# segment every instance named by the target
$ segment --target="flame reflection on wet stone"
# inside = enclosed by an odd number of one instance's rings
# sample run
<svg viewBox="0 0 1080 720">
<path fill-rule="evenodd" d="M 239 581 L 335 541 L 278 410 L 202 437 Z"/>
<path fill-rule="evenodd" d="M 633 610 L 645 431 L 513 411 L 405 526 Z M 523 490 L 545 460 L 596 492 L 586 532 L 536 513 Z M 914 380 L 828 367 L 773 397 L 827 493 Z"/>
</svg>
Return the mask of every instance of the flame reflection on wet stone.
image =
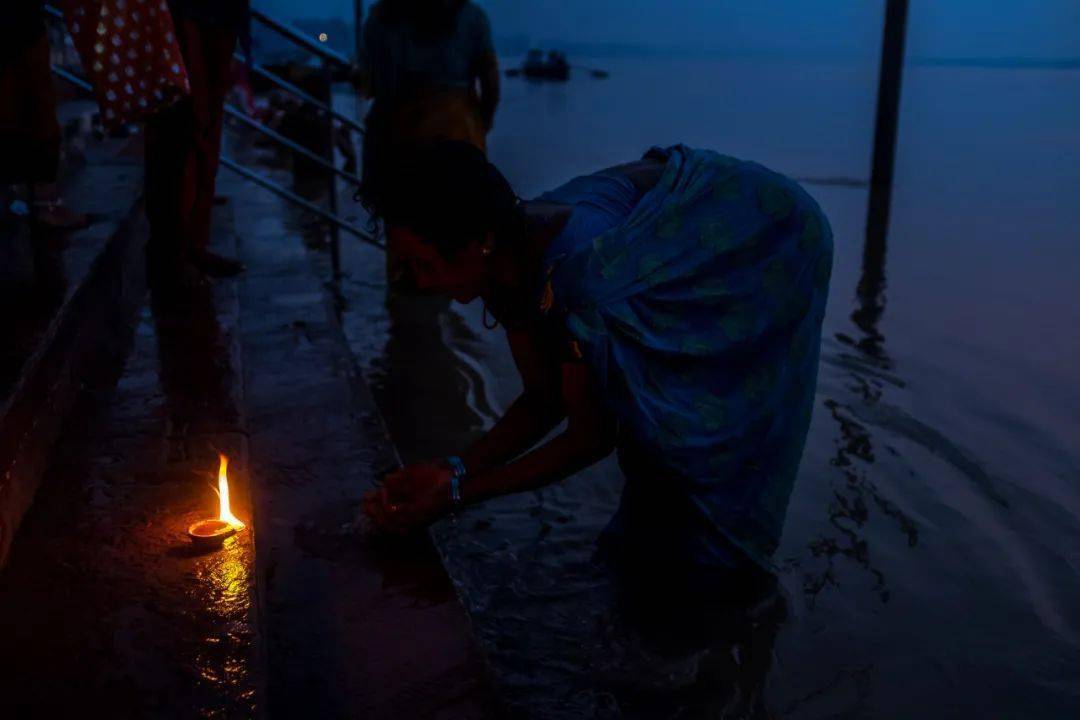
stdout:
<svg viewBox="0 0 1080 720">
<path fill-rule="evenodd" d="M 229 615 L 238 612 L 246 612 L 250 607 L 249 587 L 251 582 L 251 549 L 242 537 L 235 536 L 226 540 L 221 551 L 209 554 L 199 565 L 195 573 L 200 581 L 200 587 L 204 588 L 202 593 L 207 606 L 213 608 L 222 619 L 228 619 Z"/>
<path fill-rule="evenodd" d="M 11 618 L 9 642 L 0 643 L 0 694 L 4 699 L 4 717 L 257 717 L 254 611 L 254 558 L 252 526 L 210 553 L 198 550 L 185 535 L 195 521 L 217 515 L 219 505 L 212 489 L 220 449 L 239 461 L 232 475 L 233 507 L 239 518 L 251 518 L 243 462 L 244 436 L 237 431 L 230 335 L 236 326 L 216 321 L 213 299 L 209 292 L 168 306 L 155 301 L 140 319 L 127 360 L 114 387 L 89 389 L 102 398 L 79 409 L 21 531 L 18 552 L 0 578 L 0 617 Z M 215 337 L 213 344 L 192 339 Z"/>
<path fill-rule="evenodd" d="M 254 562 L 253 546 L 247 533 L 228 538 L 221 549 L 198 558 L 193 573 L 195 580 L 191 594 L 193 603 L 205 607 L 215 624 L 215 631 L 202 639 L 202 645 L 195 653 L 194 660 L 199 676 L 207 682 L 222 686 L 223 691 L 254 685 L 249 657 L 249 648 L 252 640 L 250 628 L 254 582 L 253 572 Z M 253 690 L 249 689 L 245 693 L 253 696 Z"/>
<path fill-rule="evenodd" d="M 186 577 L 184 603 L 192 634 L 180 659 L 199 680 L 198 697 L 206 699 L 192 711 L 200 717 L 248 717 L 256 715 L 255 610 L 255 561 L 253 531 L 231 513 L 250 519 L 249 478 L 244 468 L 245 443 L 239 429 L 240 385 L 234 356 L 236 324 L 235 290 L 223 284 L 215 288 L 197 286 L 180 298 L 152 291 L 151 301 L 158 352 L 158 378 L 165 397 L 164 409 L 168 419 L 168 462 L 188 474 L 190 506 L 178 526 L 215 516 L 241 530 L 210 550 L 180 545 L 174 551 Z"/>
</svg>

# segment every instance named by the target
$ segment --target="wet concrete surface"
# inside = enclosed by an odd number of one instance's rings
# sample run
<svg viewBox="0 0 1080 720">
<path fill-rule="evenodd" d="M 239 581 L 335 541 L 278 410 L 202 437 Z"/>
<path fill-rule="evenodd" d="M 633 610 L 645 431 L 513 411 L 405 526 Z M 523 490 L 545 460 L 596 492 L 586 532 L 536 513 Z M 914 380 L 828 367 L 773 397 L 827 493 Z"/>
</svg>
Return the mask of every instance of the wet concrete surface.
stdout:
<svg viewBox="0 0 1080 720">
<path fill-rule="evenodd" d="M 212 552 L 196 552 L 184 533 L 191 522 L 218 514 L 214 485 L 218 451 L 229 455 L 233 511 L 243 520 L 251 517 L 236 324 L 238 316 L 235 283 L 220 283 L 168 301 L 155 296 L 139 317 L 126 363 L 103 382 L 87 388 L 54 453 L 52 464 L 14 545 L 9 565 L 0 577 L 0 667 L 0 694 L 9 717 L 32 718 L 109 715 L 115 717 L 253 717 L 260 711 L 258 685 L 262 676 L 256 621 L 253 530 L 249 527 Z M 218 217 L 217 238 L 229 240 L 228 224 Z"/>
<path fill-rule="evenodd" d="M 138 226 L 141 170 L 128 151 L 131 143 L 111 140 L 86 149 L 85 165 L 68 168 L 63 185 L 72 206 L 95 211 L 97 222 L 85 230 L 70 233 L 44 232 L 22 220 L 4 219 L 0 232 L 0 320 L 4 323 L 5 340 L 0 346 L 0 567 L 5 562 L 12 538 L 32 500 L 50 458 L 49 453 L 82 385 L 94 373 L 98 355 L 116 355 L 127 342 L 123 327 L 128 325 L 145 293 L 142 269 L 142 243 L 146 235 Z"/>
<path fill-rule="evenodd" d="M 428 537 L 393 546 L 370 541 L 355 522 L 361 494 L 399 460 L 337 322 L 321 230 L 297 222 L 273 196 L 226 175 L 218 187 L 230 200 L 215 209 L 214 246 L 247 262 L 247 275 L 168 297 L 152 292 L 132 324 L 111 329 L 125 341 L 121 352 L 101 351 L 70 416 L 0 579 L 0 696 L 13 717 L 28 718 L 107 714 L 120 717 L 486 718 L 500 714 L 467 618 Z M 218 451 L 229 455 L 232 509 L 248 526 L 217 551 L 198 552 L 184 534 L 190 523 L 217 515 L 214 481 Z"/>
<path fill-rule="evenodd" d="M 248 269 L 242 281 L 242 319 L 261 597 L 268 662 L 268 710 L 274 717 L 481 718 L 498 714 L 463 607 L 426 536 L 409 545 L 380 545 L 365 537 L 356 521 L 361 494 L 398 461 L 377 408 L 358 372 L 335 317 L 333 295 L 323 283 L 329 276 L 324 233 L 293 215 L 269 194 L 253 195 L 239 182 L 226 177 L 223 192 L 245 198 L 236 208 L 242 255 Z"/>
<path fill-rule="evenodd" d="M 6 308 L 4 319 L 9 332 L 7 341 L 0 348 L 0 400 L 5 399 L 18 379 L 23 365 L 32 353 L 58 311 L 79 287 L 106 243 L 128 216 L 138 200 L 142 170 L 126 153 L 127 141 L 112 141 L 87 148 L 84 164 L 70 170 L 61 185 L 67 204 L 76 209 L 93 209 L 96 221 L 88 228 L 75 232 L 50 231 L 35 227 L 25 219 L 6 217 L 0 219 L 0 299 Z"/>
</svg>

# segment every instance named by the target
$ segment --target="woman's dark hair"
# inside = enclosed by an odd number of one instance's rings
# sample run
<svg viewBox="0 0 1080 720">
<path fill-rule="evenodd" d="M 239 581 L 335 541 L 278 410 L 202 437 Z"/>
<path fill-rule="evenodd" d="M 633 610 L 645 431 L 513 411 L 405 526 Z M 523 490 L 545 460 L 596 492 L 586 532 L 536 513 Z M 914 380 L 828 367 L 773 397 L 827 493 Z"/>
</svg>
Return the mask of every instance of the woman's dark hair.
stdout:
<svg viewBox="0 0 1080 720">
<path fill-rule="evenodd" d="M 384 20 L 391 24 L 407 23 L 417 30 L 421 36 L 436 39 L 450 33 L 454 26 L 457 16 L 467 0 L 383 0 L 380 4 Z"/>
<path fill-rule="evenodd" d="M 473 144 L 461 141 L 442 141 L 417 150 L 409 155 L 386 163 L 375 187 L 367 186 L 360 191 L 362 200 L 372 214 L 385 223 L 407 227 L 432 244 L 446 257 L 453 257 L 472 240 L 483 238 L 490 230 L 499 243 L 523 236 L 525 219 L 519 200 L 506 179 Z"/>
</svg>

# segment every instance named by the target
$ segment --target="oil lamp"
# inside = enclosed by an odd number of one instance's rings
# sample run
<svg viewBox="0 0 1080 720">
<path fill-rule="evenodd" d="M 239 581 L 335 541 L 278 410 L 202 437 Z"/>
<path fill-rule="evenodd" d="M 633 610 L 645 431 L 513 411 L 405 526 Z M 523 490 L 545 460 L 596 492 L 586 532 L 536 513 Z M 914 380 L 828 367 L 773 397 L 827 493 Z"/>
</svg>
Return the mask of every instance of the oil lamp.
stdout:
<svg viewBox="0 0 1080 720">
<path fill-rule="evenodd" d="M 245 527 L 244 523 L 233 515 L 230 508 L 229 490 L 227 474 L 228 458 L 223 454 L 219 454 L 219 465 L 217 493 L 219 498 L 219 513 L 218 518 L 201 520 L 188 527 L 188 535 L 191 541 L 197 546 L 205 548 L 219 547 L 226 539 Z"/>
</svg>

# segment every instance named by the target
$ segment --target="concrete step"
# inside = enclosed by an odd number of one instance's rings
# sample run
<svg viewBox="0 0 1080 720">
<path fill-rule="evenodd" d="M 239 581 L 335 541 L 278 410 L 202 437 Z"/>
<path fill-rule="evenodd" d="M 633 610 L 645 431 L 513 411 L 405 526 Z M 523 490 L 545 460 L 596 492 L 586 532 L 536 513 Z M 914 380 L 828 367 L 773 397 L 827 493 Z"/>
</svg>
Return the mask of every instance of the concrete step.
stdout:
<svg viewBox="0 0 1080 720">
<path fill-rule="evenodd" d="M 139 220 L 129 220 L 130 241 L 116 245 L 135 281 L 91 269 L 94 280 L 71 308 L 100 304 L 98 310 L 63 310 L 87 320 L 64 346 L 63 393 L 70 414 L 36 405 L 20 380 L 14 394 L 32 423 L 66 421 L 58 441 L 32 445 L 38 467 L 52 460 L 37 489 L 0 580 L 0 696 L 16 718 L 105 714 L 121 717 L 489 718 L 499 712 L 465 613 L 429 540 L 393 549 L 377 547 L 352 531 L 361 495 L 397 457 L 337 322 L 320 245 L 275 197 L 224 173 L 218 186 L 231 200 L 215 210 L 215 248 L 244 258 L 250 270 L 236 281 L 219 281 L 177 303 L 155 297 L 139 312 L 123 365 L 82 361 L 90 340 L 117 331 L 127 304 L 108 301 L 109 293 L 142 298 Z M 215 552 L 195 552 L 184 534 L 189 523 L 217 513 L 212 480 L 219 450 L 230 457 L 231 504 L 248 527 Z"/>
<path fill-rule="evenodd" d="M 324 235 L 273 196 L 255 191 L 235 177 L 224 176 L 219 186 L 232 197 L 242 255 L 248 269 L 241 283 L 241 312 L 257 548 L 258 576 L 268 667 L 267 709 L 272 717 L 397 718 L 488 718 L 499 711 L 465 612 L 427 536 L 408 547 L 379 547 L 355 533 L 354 526 L 362 493 L 398 461 L 376 405 L 359 372 L 335 314 Z"/>
<path fill-rule="evenodd" d="M 127 359 L 117 376 L 89 383 L 51 456 L 53 460 L 0 578 L 0 696 L 14 717 L 248 718 L 262 715 L 262 684 L 265 674 L 259 637 L 255 581 L 255 529 L 251 524 L 236 281 L 224 281 L 194 291 L 180 299 L 155 297 L 141 309 Z M 216 551 L 202 552 L 192 547 L 184 532 L 192 522 L 218 514 L 214 480 L 219 451 L 228 456 L 232 508 L 249 526 Z M 219 251 L 236 252 L 228 207 L 215 216 L 215 242 Z"/>
<path fill-rule="evenodd" d="M 127 152 L 128 141 L 96 142 L 86 149 L 85 163 L 68 166 L 61 185 L 71 206 L 96 213 L 99 221 L 86 230 L 66 235 L 39 233 L 25 222 L 8 219 L 0 229 L 0 304 L 6 339 L 0 351 L 0 568 L 4 565 L 16 530 L 32 501 L 58 433 L 83 381 L 103 365 L 103 359 L 122 353 L 131 330 L 130 321 L 144 294 L 143 249 L 146 234 L 138 215 L 142 169 Z"/>
</svg>

